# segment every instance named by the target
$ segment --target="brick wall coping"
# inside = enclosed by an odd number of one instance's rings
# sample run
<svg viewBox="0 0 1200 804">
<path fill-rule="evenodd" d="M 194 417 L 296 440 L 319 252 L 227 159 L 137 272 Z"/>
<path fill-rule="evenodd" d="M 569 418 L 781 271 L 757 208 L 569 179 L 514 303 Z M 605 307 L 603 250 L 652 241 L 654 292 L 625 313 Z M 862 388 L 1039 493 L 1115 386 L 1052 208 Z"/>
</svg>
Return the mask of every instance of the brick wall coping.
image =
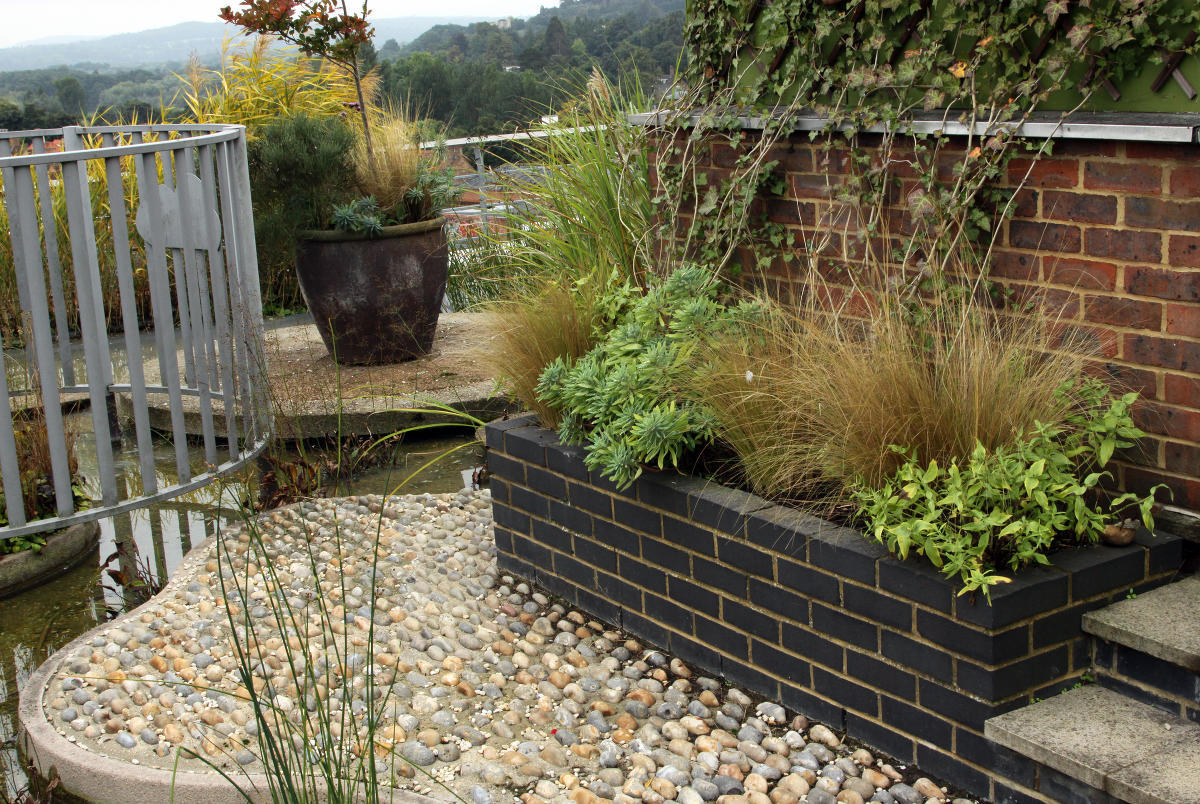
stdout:
<svg viewBox="0 0 1200 804">
<path fill-rule="evenodd" d="M 1048 138 L 1171 143 L 1194 143 L 1200 140 L 1200 115 L 1180 113 L 1101 113 L 1079 112 L 1061 118 L 1057 112 L 1034 113 L 1029 120 L 1018 128 L 1018 135 L 1034 138 Z M 950 135 L 983 135 L 989 133 L 987 124 L 979 121 L 970 127 L 948 117 L 954 112 L 919 114 L 912 125 L 912 133 L 931 134 L 940 131 Z M 644 126 L 661 126 L 675 121 L 682 112 L 675 110 L 657 110 L 652 112 L 627 115 L 630 124 Z M 795 131 L 820 131 L 826 127 L 829 119 L 816 114 L 802 114 L 795 118 Z M 770 117 L 745 115 L 737 118 L 736 125 L 742 129 L 757 130 L 764 128 Z M 882 133 L 887 129 L 883 124 L 863 128 L 864 133 Z M 701 115 L 699 111 L 685 113 L 692 123 L 698 121 Z"/>
</svg>

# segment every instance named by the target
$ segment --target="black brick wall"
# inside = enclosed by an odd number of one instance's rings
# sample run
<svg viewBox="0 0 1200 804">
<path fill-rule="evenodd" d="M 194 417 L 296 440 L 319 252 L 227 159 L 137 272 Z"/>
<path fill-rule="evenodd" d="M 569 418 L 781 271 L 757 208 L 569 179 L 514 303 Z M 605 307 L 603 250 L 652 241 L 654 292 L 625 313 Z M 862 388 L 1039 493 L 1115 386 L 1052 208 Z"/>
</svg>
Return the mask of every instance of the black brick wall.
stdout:
<svg viewBox="0 0 1200 804">
<path fill-rule="evenodd" d="M 1145 536 L 1128 548 L 1097 547 L 1059 552 L 1049 566 L 1024 572 L 994 590 L 990 603 L 981 596 L 957 595 L 957 587 L 926 564 L 898 561 L 859 533 L 697 478 L 649 472 L 623 493 L 584 468 L 580 448 L 566 447 L 529 417 L 487 426 L 499 564 L 692 664 L 828 724 L 980 796 L 1013 802 L 1027 800 L 1038 770 L 1029 761 L 995 746 L 981 735 L 986 718 L 1024 705 L 1049 690 L 1070 686 L 1092 665 L 1092 655 L 1079 623 L 1084 612 L 1114 600 L 1131 587 L 1146 588 L 1167 581 L 1179 562 L 1182 547 L 1176 538 Z M 1123 672 L 1154 673 L 1109 652 L 1106 682 L 1131 686 Z M 1056 791 L 1074 795 L 1060 779 Z"/>
</svg>

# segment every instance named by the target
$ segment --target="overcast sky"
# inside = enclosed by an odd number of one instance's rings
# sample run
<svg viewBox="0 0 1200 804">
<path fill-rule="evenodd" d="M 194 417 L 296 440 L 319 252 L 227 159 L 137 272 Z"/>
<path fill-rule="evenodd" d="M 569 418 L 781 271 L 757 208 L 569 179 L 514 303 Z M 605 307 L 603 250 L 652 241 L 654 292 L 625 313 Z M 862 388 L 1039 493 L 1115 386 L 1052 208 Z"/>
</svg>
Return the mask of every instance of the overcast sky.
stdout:
<svg viewBox="0 0 1200 804">
<path fill-rule="evenodd" d="M 0 47 L 61 35 L 98 36 L 137 31 L 188 21 L 216 21 L 219 8 L 225 5 L 237 5 L 241 0 L 42 0 L 0 0 Z M 536 13 L 542 5 L 557 6 L 556 0 L 439 0 L 433 4 L 408 0 L 372 0 L 370 4 L 372 18 L 408 16 L 478 16 L 482 18 L 497 18 L 505 16 L 529 16 Z"/>
</svg>

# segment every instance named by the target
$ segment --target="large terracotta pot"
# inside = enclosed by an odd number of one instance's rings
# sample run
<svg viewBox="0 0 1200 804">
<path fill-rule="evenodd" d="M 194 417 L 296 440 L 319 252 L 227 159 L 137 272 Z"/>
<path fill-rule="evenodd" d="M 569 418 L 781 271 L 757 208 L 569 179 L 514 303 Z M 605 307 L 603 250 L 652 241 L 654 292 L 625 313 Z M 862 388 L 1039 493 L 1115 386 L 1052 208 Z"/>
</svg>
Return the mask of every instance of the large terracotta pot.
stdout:
<svg viewBox="0 0 1200 804">
<path fill-rule="evenodd" d="M 374 237 L 337 231 L 305 231 L 297 248 L 297 268 L 301 289 L 326 347 L 339 363 L 352 364 L 392 363 L 413 359 L 430 351 L 444 294 L 448 267 L 448 251 L 443 226 L 444 216 L 429 221 L 385 227 L 380 235 Z"/>
</svg>

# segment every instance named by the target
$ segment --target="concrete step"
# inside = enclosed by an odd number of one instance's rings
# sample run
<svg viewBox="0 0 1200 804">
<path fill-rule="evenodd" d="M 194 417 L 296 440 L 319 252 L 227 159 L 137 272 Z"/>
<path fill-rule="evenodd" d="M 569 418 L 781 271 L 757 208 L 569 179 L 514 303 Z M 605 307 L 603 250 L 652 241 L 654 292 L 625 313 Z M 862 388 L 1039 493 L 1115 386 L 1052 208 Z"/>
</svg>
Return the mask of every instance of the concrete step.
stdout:
<svg viewBox="0 0 1200 804">
<path fill-rule="evenodd" d="M 1054 781 L 1053 791 L 1036 778 L 1031 786 L 1032 800 L 1095 802 L 1123 801 L 1133 804 L 1176 804 L 1200 801 L 1197 771 L 1200 766 L 1200 724 L 1184 720 L 1100 686 L 1089 685 L 987 720 L 984 735 L 999 745 L 1023 755 L 1075 782 L 1065 787 L 1054 772 L 1045 775 Z"/>
<path fill-rule="evenodd" d="M 1093 636 L 1093 666 L 1096 680 L 1102 685 L 1174 715 L 1200 723 L 1200 578 L 1193 577 L 1164 586 L 1084 615 L 1082 629 Z"/>
<path fill-rule="evenodd" d="M 1101 639 L 1133 649 L 1195 673 L 1200 673 L 1200 577 L 1190 577 L 1083 615 L 1083 630 Z"/>
</svg>

